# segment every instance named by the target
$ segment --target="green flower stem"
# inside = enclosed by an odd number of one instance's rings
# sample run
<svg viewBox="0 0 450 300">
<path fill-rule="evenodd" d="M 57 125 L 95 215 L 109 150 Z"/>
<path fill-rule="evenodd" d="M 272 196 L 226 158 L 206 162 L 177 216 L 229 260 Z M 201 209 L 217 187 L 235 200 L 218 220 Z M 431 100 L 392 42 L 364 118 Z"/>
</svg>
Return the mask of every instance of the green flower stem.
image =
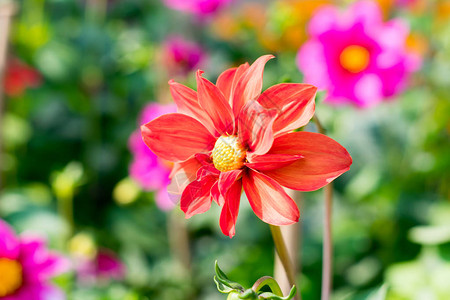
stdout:
<svg viewBox="0 0 450 300">
<path fill-rule="evenodd" d="M 291 286 L 295 285 L 295 274 L 287 249 L 285 242 L 281 233 L 280 227 L 269 224 L 274 242 L 276 250 L 285 270 L 290 284 Z M 295 300 L 299 300 L 298 293 L 294 298 Z"/>
<path fill-rule="evenodd" d="M 66 221 L 69 227 L 68 237 L 72 237 L 74 233 L 75 223 L 74 224 L 73 205 L 73 195 L 71 194 L 72 195 L 61 196 L 57 197 L 58 209 L 59 214 L 62 218 L 62 219 Z"/>
<path fill-rule="evenodd" d="M 333 184 L 329 183 L 328 185 L 324 187 L 325 201 L 324 206 L 325 206 L 324 210 L 323 239 L 323 254 L 322 277 L 322 283 L 321 300 L 329 300 L 332 288 L 332 271 L 333 257 L 332 224 L 332 215 L 333 193 Z M 315 114 L 313 118 L 318 130 L 321 134 L 325 134 L 326 132 L 324 128 L 316 115 Z"/>
<path fill-rule="evenodd" d="M 189 243 L 189 237 L 186 226 L 186 221 L 180 210 L 174 210 L 169 213 L 168 218 L 168 224 L 169 246 L 173 256 L 185 269 L 185 271 L 190 272 L 191 270 L 191 257 Z"/>
<path fill-rule="evenodd" d="M 253 291 L 258 292 L 259 292 L 260 289 L 266 285 L 271 289 L 272 293 L 278 296 L 283 296 L 283 294 L 280 287 L 276 281 L 272 277 L 268 276 L 264 276 L 264 277 L 259 278 L 254 284 L 252 288 Z"/>
</svg>

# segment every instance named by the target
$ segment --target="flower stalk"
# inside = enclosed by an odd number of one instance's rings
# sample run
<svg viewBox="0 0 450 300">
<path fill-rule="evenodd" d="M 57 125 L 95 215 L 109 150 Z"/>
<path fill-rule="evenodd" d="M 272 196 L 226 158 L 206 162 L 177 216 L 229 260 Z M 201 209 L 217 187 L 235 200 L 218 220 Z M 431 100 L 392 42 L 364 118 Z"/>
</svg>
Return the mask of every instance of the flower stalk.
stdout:
<svg viewBox="0 0 450 300">
<path fill-rule="evenodd" d="M 325 200 L 324 204 L 323 235 L 323 251 L 322 277 L 322 281 L 321 300 L 329 300 L 332 288 L 332 275 L 333 253 L 333 249 L 332 230 L 331 226 L 332 220 L 333 184 L 332 182 L 324 187 Z M 326 132 L 320 121 L 315 114 L 313 118 L 319 132 L 325 135 Z"/>
<path fill-rule="evenodd" d="M 2 83 L 6 67 L 7 54 L 11 20 L 16 10 L 16 5 L 12 2 L 7 2 L 0 5 L 0 83 Z M 3 166 L 1 159 L 2 159 L 2 138 L 1 136 L 2 130 L 1 124 L 2 126 L 3 105 L 3 84 L 0 84 L 0 166 Z M 0 168 L 0 189 L 2 185 L 2 172 Z"/>
<path fill-rule="evenodd" d="M 285 243 L 279 226 L 269 225 L 274 242 L 276 251 L 281 261 L 286 272 L 286 275 L 291 286 L 295 286 L 295 274 L 293 266 L 291 260 L 290 260 L 288 251 Z M 298 292 L 293 299 L 299 300 Z"/>
<path fill-rule="evenodd" d="M 301 247 L 302 227 L 302 223 L 298 222 L 291 225 L 287 225 L 280 228 L 293 266 L 294 274 L 301 274 L 301 262 L 300 258 L 298 254 Z M 288 294 L 291 288 L 288 280 L 283 266 L 277 254 L 275 252 L 274 278 L 279 284 L 284 294 Z M 302 194 L 300 191 L 288 190 L 286 191 L 292 198 L 296 203 L 301 211 L 302 199 Z M 299 292 L 299 298 L 302 299 L 301 295 Z"/>
<path fill-rule="evenodd" d="M 325 197 L 324 220 L 324 227 L 323 232 L 324 236 L 323 247 L 323 255 L 322 278 L 322 293 L 321 300 L 329 300 L 332 287 L 332 265 L 333 261 L 332 232 L 331 224 L 332 220 L 332 211 L 333 189 L 333 183 L 329 183 L 324 189 Z"/>
</svg>

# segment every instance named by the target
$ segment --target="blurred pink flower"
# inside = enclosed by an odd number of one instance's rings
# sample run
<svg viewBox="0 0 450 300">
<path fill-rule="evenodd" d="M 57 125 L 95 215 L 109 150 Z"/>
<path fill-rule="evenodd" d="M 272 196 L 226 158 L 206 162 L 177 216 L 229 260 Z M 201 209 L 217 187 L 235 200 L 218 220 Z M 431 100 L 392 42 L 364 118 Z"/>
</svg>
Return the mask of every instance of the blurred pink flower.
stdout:
<svg viewBox="0 0 450 300">
<path fill-rule="evenodd" d="M 328 6 L 319 10 L 311 20 L 309 26 L 310 38 L 299 51 L 297 57 L 297 64 L 300 70 L 304 73 L 306 82 L 316 85 L 321 89 L 326 89 L 328 93 L 325 101 L 337 105 L 351 103 L 359 107 L 369 107 L 402 91 L 411 72 L 416 70 L 420 67 L 421 59 L 415 54 L 406 52 L 406 41 L 409 31 L 407 25 L 399 19 L 382 22 L 382 15 L 379 7 L 375 2 L 367 1 L 358 1 L 341 13 L 336 7 Z"/>
<path fill-rule="evenodd" d="M 98 283 L 106 283 L 112 280 L 123 280 L 125 276 L 125 266 L 120 260 L 115 253 L 108 249 L 99 249 L 97 253 L 94 258 L 90 259 L 85 259 L 79 258 L 78 263 L 77 272 L 80 282 L 87 284 Z"/>
<path fill-rule="evenodd" d="M 69 261 L 61 256 L 48 250 L 45 243 L 42 239 L 34 237 L 17 237 L 8 224 L 0 219 L 0 299 L 5 300 L 45 300 L 49 299 L 56 300 L 66 299 L 64 293 L 59 289 L 48 282 L 53 277 L 68 270 L 70 265 Z"/>
<path fill-rule="evenodd" d="M 170 182 L 169 175 L 171 171 L 172 167 L 171 163 L 158 158 L 144 143 L 139 128 L 130 136 L 129 143 L 129 148 L 133 155 L 133 160 L 129 168 L 129 173 L 131 177 L 139 183 L 144 190 L 156 192 L 156 203 L 160 209 L 166 211 L 171 209 L 175 206 L 174 202 L 170 200 L 167 191 L 167 187 Z M 175 104 L 168 104 L 164 105 L 156 103 L 151 103 L 145 107 L 141 113 L 139 120 L 139 125 L 142 125 L 164 114 L 176 112 L 176 108 Z"/>
<path fill-rule="evenodd" d="M 202 47 L 198 44 L 192 41 L 187 40 L 179 36 L 171 36 L 163 43 L 162 50 L 162 62 L 169 72 L 171 76 L 178 75 L 184 75 L 193 71 L 200 65 L 205 58 L 206 54 Z"/>
<path fill-rule="evenodd" d="M 183 12 L 195 14 L 201 17 L 207 16 L 213 14 L 224 7 L 228 5 L 232 0 L 164 0 L 165 5 L 170 8 L 176 10 L 183 11 Z"/>
</svg>

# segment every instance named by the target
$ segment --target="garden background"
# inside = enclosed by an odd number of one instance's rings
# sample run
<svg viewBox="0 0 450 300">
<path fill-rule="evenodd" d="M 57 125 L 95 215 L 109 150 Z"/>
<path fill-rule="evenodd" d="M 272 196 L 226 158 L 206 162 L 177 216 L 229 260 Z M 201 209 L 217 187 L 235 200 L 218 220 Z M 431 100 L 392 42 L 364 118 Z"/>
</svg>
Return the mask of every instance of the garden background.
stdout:
<svg viewBox="0 0 450 300">
<path fill-rule="evenodd" d="M 0 192 L 0 216 L 19 233 L 33 231 L 46 237 L 50 247 L 71 258 L 75 268 L 54 279 L 70 300 L 111 299 L 226 299 L 217 290 L 213 280 L 215 259 L 230 278 L 249 288 L 258 277 L 273 274 L 274 251 L 269 228 L 254 215 L 247 201 L 242 201 L 235 237 L 231 239 L 222 234 L 218 225 L 219 210 L 216 205 L 208 212 L 185 221 L 179 207 L 163 210 L 155 203 L 156 191 L 149 191 L 130 175 L 133 154 L 130 137 L 139 127 L 141 110 L 150 103 L 168 103 L 172 102 L 167 82 L 172 78 L 195 89 L 195 71 L 200 68 L 212 82 L 225 69 L 270 53 L 276 56 L 265 68 L 263 89 L 280 82 L 304 82 L 304 77 L 296 63 L 297 52 L 309 37 L 307 29 L 310 18 L 324 5 L 348 6 L 353 1 L 216 1 L 199 12 L 155 0 L 24 0 L 14 3 L 17 11 L 13 14 L 3 84 L 1 129 Z M 323 101 L 326 92 L 319 91 L 316 101 L 316 113 L 330 136 L 346 148 L 354 159 L 351 169 L 335 181 L 333 217 L 334 255 L 333 299 L 368 299 L 383 286 L 388 290 L 386 299 L 450 299 L 450 21 L 449 1 L 408 1 L 378 0 L 384 19 L 400 18 L 410 25 L 407 48 L 421 58 L 420 68 L 408 77 L 406 88 L 389 99 L 363 108 L 352 105 L 331 105 Z M 301 235 L 298 256 L 302 268 L 297 282 L 304 300 L 320 299 L 322 253 L 323 190 L 302 194 L 300 204 Z M 75 267 L 83 260 L 93 260 L 101 252 L 107 253 L 117 268 L 110 272 L 84 274 Z M 5 11 L 11 2 L 2 0 L 0 6 Z M 312 123 L 304 130 L 317 131 Z M 6 35 L 6 27 L 1 27 L 0 34 Z M 7 13 L 0 13 L 0 18 L 7 18 Z"/>
</svg>

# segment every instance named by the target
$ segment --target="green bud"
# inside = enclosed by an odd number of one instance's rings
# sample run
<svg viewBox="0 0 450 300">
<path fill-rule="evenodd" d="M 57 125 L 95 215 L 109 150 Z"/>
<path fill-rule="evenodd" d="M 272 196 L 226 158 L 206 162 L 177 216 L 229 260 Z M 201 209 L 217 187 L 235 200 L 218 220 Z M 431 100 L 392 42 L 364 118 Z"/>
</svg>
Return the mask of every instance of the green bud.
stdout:
<svg viewBox="0 0 450 300">
<path fill-rule="evenodd" d="M 239 297 L 239 293 L 234 291 L 232 293 L 231 291 L 228 295 L 227 300 L 242 300 Z"/>
</svg>

